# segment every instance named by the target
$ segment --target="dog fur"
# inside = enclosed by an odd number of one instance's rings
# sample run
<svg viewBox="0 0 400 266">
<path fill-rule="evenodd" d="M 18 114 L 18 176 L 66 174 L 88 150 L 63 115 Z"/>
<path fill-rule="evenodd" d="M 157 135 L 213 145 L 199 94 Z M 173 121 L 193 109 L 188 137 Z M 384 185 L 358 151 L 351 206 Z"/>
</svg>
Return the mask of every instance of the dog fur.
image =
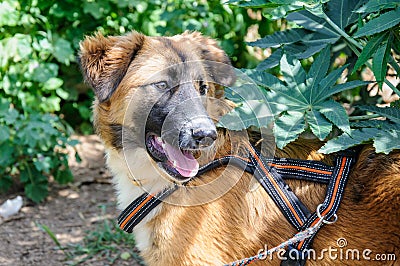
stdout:
<svg viewBox="0 0 400 266">
<path fill-rule="evenodd" d="M 187 186 L 192 187 L 208 184 L 207 188 L 196 191 L 181 188 L 170 197 L 177 202 L 184 202 L 193 198 L 222 195 L 216 199 L 197 206 L 163 203 L 151 212 L 134 230 L 138 247 L 147 265 L 219 265 L 254 255 L 266 245 L 271 248 L 290 238 L 295 232 L 266 192 L 252 181 L 252 176 L 232 168 L 221 167 L 192 180 Z M 131 97 L 156 72 L 183 61 L 207 60 L 229 64 L 229 59 L 214 41 L 195 32 L 169 37 L 147 37 L 135 31 L 124 36 L 105 37 L 100 34 L 85 39 L 81 44 L 79 59 L 85 80 L 94 90 L 96 97 L 93 107 L 95 128 L 106 148 L 107 164 L 113 175 L 118 197 L 118 207 L 123 209 L 143 192 L 141 186 L 146 185 L 151 192 L 157 192 L 171 181 L 168 175 L 158 171 L 144 147 L 137 147 L 127 150 L 135 176 L 133 177 L 125 161 L 127 153 L 123 146 L 135 141 L 135 122 L 124 119 L 127 113 L 132 116 L 142 111 L 147 102 L 143 99 L 132 106 Z M 346 237 L 348 249 L 370 249 L 374 253 L 393 253 L 400 257 L 400 153 L 393 151 L 390 155 L 376 154 L 372 147 L 366 146 L 360 152 L 356 164 L 353 168 L 338 215 L 339 219 L 336 223 L 325 227 L 317 234 L 313 247 L 317 252 L 329 247 L 337 248 L 337 239 Z M 219 117 L 231 108 L 232 104 L 223 99 L 223 87 L 215 84 L 230 84 L 234 79 L 233 74 L 217 68 L 206 67 L 209 91 L 206 95 L 224 101 L 207 107 L 210 116 Z M 281 150 L 277 150 L 275 156 L 280 157 L 320 160 L 331 164 L 332 157 L 316 153 L 322 143 L 315 140 L 300 139 Z M 304 181 L 287 181 L 292 189 L 311 211 L 324 199 L 326 186 Z M 248 141 L 246 132 L 232 133 L 219 128 L 217 140 L 212 149 L 219 156 L 242 152 L 243 144 Z M 354 260 L 332 260 L 326 255 L 323 260 L 309 260 L 307 265 L 365 265 L 372 261 Z M 123 128 L 133 129 L 133 135 L 123 142 L 121 137 Z M 281 261 L 274 256 L 273 260 L 262 261 L 259 265 L 278 265 Z M 143 90 L 147 99 L 153 97 L 150 91 Z M 232 187 L 226 194 L 222 190 L 227 187 Z M 206 155 L 201 164 L 208 160 Z M 214 82 L 220 76 L 220 80 Z"/>
</svg>

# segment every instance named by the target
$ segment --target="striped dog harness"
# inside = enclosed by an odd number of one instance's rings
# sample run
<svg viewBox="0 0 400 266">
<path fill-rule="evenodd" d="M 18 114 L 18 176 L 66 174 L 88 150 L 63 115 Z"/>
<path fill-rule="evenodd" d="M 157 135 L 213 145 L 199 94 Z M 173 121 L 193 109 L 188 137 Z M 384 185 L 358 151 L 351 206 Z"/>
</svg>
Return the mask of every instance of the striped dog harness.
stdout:
<svg viewBox="0 0 400 266">
<path fill-rule="evenodd" d="M 200 168 L 196 177 L 198 177 L 210 170 L 226 165 L 230 164 L 252 174 L 277 205 L 285 217 L 294 228 L 299 232 L 316 225 L 320 220 L 322 215 L 326 221 L 336 220 L 338 208 L 343 197 L 344 191 L 351 168 L 355 161 L 355 152 L 349 150 L 337 154 L 335 158 L 335 166 L 330 166 L 318 161 L 283 158 L 266 158 L 257 150 L 252 145 L 247 144 L 248 156 L 242 157 L 234 155 L 230 155 L 214 160 Z M 118 217 L 118 223 L 121 229 L 131 234 L 134 227 L 152 210 L 157 206 L 167 197 L 178 189 L 178 185 L 175 184 L 155 194 L 144 193 L 133 201 Z M 318 212 L 311 212 L 298 198 L 285 181 L 288 179 L 305 180 L 328 185 L 325 199 L 318 209 Z M 281 262 L 281 266 L 289 266 L 293 265 L 300 266 L 304 265 L 307 258 L 307 250 L 311 248 L 313 239 L 321 227 L 319 227 L 311 237 L 297 243 L 289 245 L 285 255 L 286 259 Z M 250 263 L 243 262 L 237 265 L 246 265 Z"/>
</svg>

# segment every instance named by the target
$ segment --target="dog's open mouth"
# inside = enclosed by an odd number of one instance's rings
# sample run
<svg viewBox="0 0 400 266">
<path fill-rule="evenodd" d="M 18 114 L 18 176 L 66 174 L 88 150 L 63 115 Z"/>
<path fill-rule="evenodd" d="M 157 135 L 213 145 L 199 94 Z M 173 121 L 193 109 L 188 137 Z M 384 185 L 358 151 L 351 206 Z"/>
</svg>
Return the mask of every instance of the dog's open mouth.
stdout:
<svg viewBox="0 0 400 266">
<path fill-rule="evenodd" d="M 154 134 L 150 133 L 146 135 L 146 146 L 149 153 L 169 175 L 179 179 L 185 179 L 193 177 L 197 174 L 199 168 L 199 164 L 191 152 L 186 150 L 181 149 L 173 146 L 168 143 L 163 141 L 160 137 Z"/>
</svg>

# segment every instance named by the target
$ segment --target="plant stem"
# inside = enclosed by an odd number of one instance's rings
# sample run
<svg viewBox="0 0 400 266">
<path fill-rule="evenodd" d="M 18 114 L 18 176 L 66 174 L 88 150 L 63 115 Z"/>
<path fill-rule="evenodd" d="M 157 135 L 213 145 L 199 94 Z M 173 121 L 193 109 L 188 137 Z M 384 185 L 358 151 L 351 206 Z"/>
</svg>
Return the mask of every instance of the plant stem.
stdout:
<svg viewBox="0 0 400 266">
<path fill-rule="evenodd" d="M 367 115 L 353 116 L 349 116 L 349 121 L 364 120 L 366 120 L 374 118 L 382 117 L 381 115 L 375 114 L 369 114 L 371 115 Z"/>
<path fill-rule="evenodd" d="M 351 37 L 339 27 L 324 13 L 323 12 L 323 17 L 327 23 L 331 26 L 342 36 L 349 42 L 351 43 L 358 48 L 362 50 L 363 48 L 363 46 Z"/>
<path fill-rule="evenodd" d="M 351 50 L 358 56 L 360 56 L 361 52 L 357 49 L 359 49 L 363 50 L 364 47 L 358 42 L 353 38 L 350 36 L 339 27 L 324 13 L 323 12 L 323 17 L 327 23 L 335 29 L 340 35 L 346 39 Z M 389 81 L 385 78 L 384 81 L 399 97 L 400 95 L 400 90 L 399 90 Z M 392 65 L 392 63 L 397 64 L 397 63 L 393 58 L 394 57 L 390 56 L 389 60 Z M 367 61 L 365 64 L 368 68 L 372 69 L 372 65 Z M 397 72 L 398 68 L 394 67 L 396 71 Z M 397 73 L 399 75 L 400 73 Z"/>
</svg>

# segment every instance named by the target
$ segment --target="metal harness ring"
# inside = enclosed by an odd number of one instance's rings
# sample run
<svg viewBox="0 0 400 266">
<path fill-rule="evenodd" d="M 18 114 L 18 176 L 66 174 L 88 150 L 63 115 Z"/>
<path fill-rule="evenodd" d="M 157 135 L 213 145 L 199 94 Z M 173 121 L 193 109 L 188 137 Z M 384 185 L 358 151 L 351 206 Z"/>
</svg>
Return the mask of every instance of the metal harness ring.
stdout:
<svg viewBox="0 0 400 266">
<path fill-rule="evenodd" d="M 316 213 L 318 217 L 323 223 L 328 224 L 332 224 L 336 222 L 338 218 L 337 214 L 334 214 L 333 216 L 333 220 L 328 221 L 330 220 L 325 219 L 325 216 L 322 216 L 320 210 L 321 207 L 323 207 L 323 204 L 319 204 L 317 208 Z"/>
</svg>

